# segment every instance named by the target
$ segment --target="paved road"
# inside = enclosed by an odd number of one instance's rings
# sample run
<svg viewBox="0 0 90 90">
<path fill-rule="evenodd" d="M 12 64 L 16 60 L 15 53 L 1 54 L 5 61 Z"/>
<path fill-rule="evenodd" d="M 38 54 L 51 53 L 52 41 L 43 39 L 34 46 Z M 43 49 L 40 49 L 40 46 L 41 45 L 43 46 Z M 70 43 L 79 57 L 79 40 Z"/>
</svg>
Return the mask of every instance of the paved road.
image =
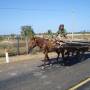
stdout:
<svg viewBox="0 0 90 90">
<path fill-rule="evenodd" d="M 38 61 L 32 63 L 32 62 L 28 60 L 28 61 L 21 62 L 17 63 L 9 64 L 0 65 L 0 90 L 66 90 L 79 82 L 84 79 L 90 76 L 90 54 L 85 55 L 86 59 L 84 61 L 80 62 L 76 62 L 76 58 L 71 58 L 71 61 L 65 66 L 63 66 L 55 64 L 51 67 L 46 66 L 48 67 L 44 70 L 40 70 L 42 69 L 39 67 L 37 66 L 41 65 L 41 61 L 40 60 L 36 60 Z"/>
</svg>

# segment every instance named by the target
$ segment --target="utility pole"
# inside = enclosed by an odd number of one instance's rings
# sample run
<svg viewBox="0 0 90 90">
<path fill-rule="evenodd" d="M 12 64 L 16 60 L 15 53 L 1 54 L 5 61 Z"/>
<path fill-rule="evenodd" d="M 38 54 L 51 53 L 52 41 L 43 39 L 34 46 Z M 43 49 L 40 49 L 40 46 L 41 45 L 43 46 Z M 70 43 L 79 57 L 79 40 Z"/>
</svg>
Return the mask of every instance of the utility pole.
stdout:
<svg viewBox="0 0 90 90">
<path fill-rule="evenodd" d="M 72 14 L 72 42 L 74 38 L 73 31 L 73 27 L 75 30 L 75 18 L 74 14 L 75 16 L 75 11 L 73 9 Z"/>
<path fill-rule="evenodd" d="M 17 42 L 17 55 L 21 54 L 20 53 L 19 46 L 19 35 L 16 36 Z"/>
<path fill-rule="evenodd" d="M 73 40 L 73 31 L 72 33 L 72 42 Z"/>
</svg>

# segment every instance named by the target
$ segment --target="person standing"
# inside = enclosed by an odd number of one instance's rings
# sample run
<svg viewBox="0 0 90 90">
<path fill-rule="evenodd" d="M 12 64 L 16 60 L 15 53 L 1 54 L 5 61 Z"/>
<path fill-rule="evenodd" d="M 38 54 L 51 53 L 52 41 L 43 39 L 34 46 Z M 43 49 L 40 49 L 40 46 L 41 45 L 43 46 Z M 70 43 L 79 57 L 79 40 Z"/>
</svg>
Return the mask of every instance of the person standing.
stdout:
<svg viewBox="0 0 90 90">
<path fill-rule="evenodd" d="M 59 30 L 57 31 L 57 35 L 60 39 L 65 38 L 67 38 L 67 35 L 66 37 L 67 33 L 65 32 L 67 32 L 65 28 L 64 29 L 64 24 L 62 24 L 59 26 Z"/>
</svg>

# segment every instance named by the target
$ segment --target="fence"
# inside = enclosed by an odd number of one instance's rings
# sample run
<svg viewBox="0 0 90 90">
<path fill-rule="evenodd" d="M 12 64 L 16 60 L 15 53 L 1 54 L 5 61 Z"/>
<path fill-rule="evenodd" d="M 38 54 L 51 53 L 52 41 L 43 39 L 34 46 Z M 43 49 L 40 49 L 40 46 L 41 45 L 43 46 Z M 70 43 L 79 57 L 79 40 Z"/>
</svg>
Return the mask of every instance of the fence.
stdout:
<svg viewBox="0 0 90 90">
<path fill-rule="evenodd" d="M 27 54 L 27 52 L 26 43 L 24 39 L 14 38 L 16 39 L 9 39 L 1 41 L 0 42 L 0 57 L 4 57 L 5 55 L 5 48 L 9 49 L 8 50 L 9 56 L 18 55 Z M 78 39 L 81 40 L 79 39 L 88 40 L 90 41 L 90 34 L 73 34 L 73 39 L 77 39 L 76 40 Z M 35 48 L 33 51 L 33 53 L 36 53 L 36 51 L 40 51 L 39 48 Z M 66 35 L 70 38 L 72 38 L 72 34 L 70 34 Z M 39 36 L 40 36 L 40 35 L 39 34 Z M 42 35 L 41 34 L 41 36 L 42 36 Z"/>
</svg>

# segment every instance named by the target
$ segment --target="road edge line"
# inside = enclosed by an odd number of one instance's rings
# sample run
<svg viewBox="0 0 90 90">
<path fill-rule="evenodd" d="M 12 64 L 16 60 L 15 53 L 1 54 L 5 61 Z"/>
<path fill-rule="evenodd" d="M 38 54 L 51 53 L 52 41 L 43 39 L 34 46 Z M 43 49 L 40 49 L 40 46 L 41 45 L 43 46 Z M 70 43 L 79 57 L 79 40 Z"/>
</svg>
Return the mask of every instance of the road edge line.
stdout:
<svg viewBox="0 0 90 90">
<path fill-rule="evenodd" d="M 88 82 L 90 81 L 90 77 L 86 79 L 77 84 L 69 89 L 67 90 L 75 90 L 82 86 Z"/>
</svg>

